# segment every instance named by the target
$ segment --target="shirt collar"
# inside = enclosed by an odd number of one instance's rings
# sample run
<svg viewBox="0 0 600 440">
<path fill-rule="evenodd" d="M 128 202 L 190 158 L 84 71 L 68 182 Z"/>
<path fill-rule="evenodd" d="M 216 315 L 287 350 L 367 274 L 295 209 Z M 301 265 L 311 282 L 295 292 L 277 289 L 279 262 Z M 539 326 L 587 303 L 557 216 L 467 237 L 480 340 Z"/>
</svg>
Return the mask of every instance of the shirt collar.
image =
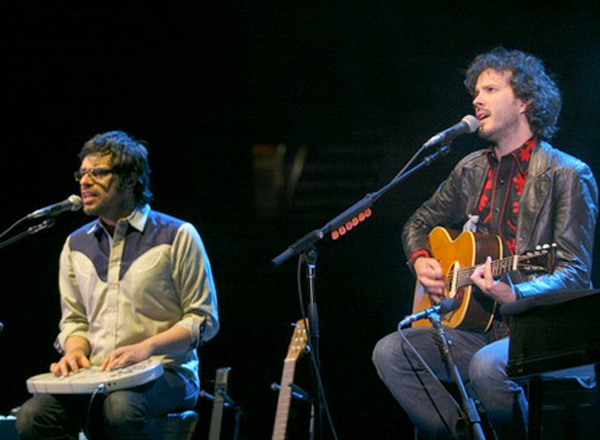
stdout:
<svg viewBox="0 0 600 440">
<path fill-rule="evenodd" d="M 149 204 L 145 203 L 137 206 L 136 207 L 129 216 L 124 219 L 126 221 L 134 228 L 140 232 L 144 229 L 149 216 L 150 208 Z M 100 229 L 104 229 L 99 218 L 98 217 L 91 225 L 87 232 L 88 234 L 92 234 Z"/>
<path fill-rule="evenodd" d="M 522 174 L 527 172 L 532 152 L 538 142 L 537 136 L 533 136 L 520 147 L 510 153 L 506 157 L 511 156 L 514 160 Z M 497 164 L 498 160 L 494 152 L 494 148 L 490 147 L 485 153 L 486 153 L 490 165 Z"/>
</svg>

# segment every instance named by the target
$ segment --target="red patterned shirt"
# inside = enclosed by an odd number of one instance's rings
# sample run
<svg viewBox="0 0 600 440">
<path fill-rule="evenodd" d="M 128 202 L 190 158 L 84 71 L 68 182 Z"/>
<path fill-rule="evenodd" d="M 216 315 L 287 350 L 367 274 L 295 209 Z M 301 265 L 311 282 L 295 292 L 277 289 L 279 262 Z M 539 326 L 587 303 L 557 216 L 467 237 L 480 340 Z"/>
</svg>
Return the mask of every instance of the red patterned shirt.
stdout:
<svg viewBox="0 0 600 440">
<path fill-rule="evenodd" d="M 491 148 L 487 153 L 489 166 L 485 183 L 477 207 L 477 212 L 480 217 L 479 224 L 487 227 L 488 233 L 500 236 L 506 251 L 513 256 L 516 244 L 516 233 L 520 199 L 527 177 L 531 153 L 537 142 L 537 138 L 532 138 L 520 148 L 498 159 Z"/>
</svg>

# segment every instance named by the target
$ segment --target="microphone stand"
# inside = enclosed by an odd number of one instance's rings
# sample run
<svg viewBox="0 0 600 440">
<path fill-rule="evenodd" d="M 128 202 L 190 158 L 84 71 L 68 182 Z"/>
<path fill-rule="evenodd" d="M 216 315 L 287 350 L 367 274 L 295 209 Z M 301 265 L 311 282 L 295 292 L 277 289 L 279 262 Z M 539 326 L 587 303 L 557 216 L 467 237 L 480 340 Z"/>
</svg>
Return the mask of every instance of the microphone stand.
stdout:
<svg viewBox="0 0 600 440">
<path fill-rule="evenodd" d="M 307 309 L 308 324 L 308 335 L 310 339 L 310 352 L 313 360 L 314 372 L 317 382 L 320 383 L 320 366 L 319 343 L 320 333 L 318 311 L 315 295 L 316 264 L 318 255 L 316 248 L 313 243 L 302 255 L 306 265 L 309 293 L 309 301 Z M 322 438 L 322 425 L 324 405 L 321 386 L 317 386 L 316 391 L 317 398 L 311 404 L 311 419 L 309 435 L 310 440 L 318 439 Z M 315 415 L 317 423 L 313 423 Z"/>
<path fill-rule="evenodd" d="M 450 142 L 440 144 L 438 150 L 422 159 L 420 163 L 405 171 L 413 161 L 426 147 L 422 146 L 404 168 L 387 184 L 376 192 L 370 193 L 327 223 L 322 227 L 309 232 L 291 245 L 271 261 L 273 267 L 279 266 L 293 256 L 300 256 L 301 260 L 307 262 L 308 278 L 310 297 L 310 303 L 308 308 L 309 330 L 310 340 L 312 349 L 309 351 L 314 362 L 315 374 L 320 384 L 320 366 L 317 347 L 318 346 L 319 330 L 317 307 L 315 296 L 315 280 L 317 254 L 315 244 L 324 238 L 326 234 L 331 233 L 347 225 L 347 229 L 351 229 L 353 220 L 366 211 L 384 194 L 424 167 L 450 152 Z M 326 405 L 321 388 L 317 385 L 318 394 L 317 403 L 319 410 L 317 420 L 322 421 L 321 411 Z"/>
<path fill-rule="evenodd" d="M 45 229 L 52 227 L 56 222 L 56 218 L 48 218 L 41 223 L 30 227 L 26 230 L 0 243 L 0 249 L 1 249 L 27 236 L 32 235 Z"/>
<path fill-rule="evenodd" d="M 336 230 L 371 207 L 375 201 L 388 191 L 425 166 L 429 165 L 434 161 L 446 155 L 450 152 L 450 143 L 443 145 L 434 153 L 426 157 L 418 164 L 409 170 L 398 175 L 390 182 L 379 190 L 368 194 L 362 199 L 327 223 L 322 228 L 313 230 L 295 242 L 271 261 L 272 266 L 277 267 L 293 256 L 297 256 L 306 252 L 318 241 L 322 239 L 327 234 Z"/>
<path fill-rule="evenodd" d="M 439 336 L 442 342 L 442 350 L 447 363 L 449 367 L 454 381 L 458 389 L 461 399 L 462 407 L 466 417 L 467 426 L 471 428 L 475 439 L 478 440 L 486 440 L 481 425 L 481 420 L 473 399 L 468 394 L 464 384 L 460 376 L 459 370 L 454 361 L 451 352 L 451 342 L 447 339 L 442 325 L 440 319 L 440 315 L 436 313 L 432 313 L 429 317 L 433 327 L 437 330 Z"/>
</svg>

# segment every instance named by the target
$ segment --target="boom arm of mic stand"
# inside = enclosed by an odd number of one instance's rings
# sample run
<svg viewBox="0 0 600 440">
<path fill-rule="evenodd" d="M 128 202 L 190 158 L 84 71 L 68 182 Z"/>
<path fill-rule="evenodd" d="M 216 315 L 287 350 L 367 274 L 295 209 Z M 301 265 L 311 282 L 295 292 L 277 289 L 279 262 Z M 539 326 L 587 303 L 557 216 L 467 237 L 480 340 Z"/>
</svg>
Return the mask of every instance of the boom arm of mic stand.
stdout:
<svg viewBox="0 0 600 440">
<path fill-rule="evenodd" d="M 56 219 L 50 218 L 45 220 L 41 223 L 30 227 L 26 230 L 4 241 L 0 243 L 0 249 L 1 249 L 27 236 L 32 235 L 40 231 L 51 227 L 56 223 Z"/>
<path fill-rule="evenodd" d="M 420 163 L 407 171 L 395 177 L 392 181 L 376 192 L 367 194 L 364 198 L 337 216 L 320 229 L 313 230 L 288 247 L 288 248 L 270 262 L 273 267 L 279 266 L 289 258 L 302 254 L 310 248 L 327 234 L 349 221 L 372 206 L 375 201 L 385 193 L 425 166 L 427 166 L 437 159 L 449 153 L 451 144 L 447 143 L 440 146 L 438 150 L 430 155 L 426 156 Z"/>
</svg>

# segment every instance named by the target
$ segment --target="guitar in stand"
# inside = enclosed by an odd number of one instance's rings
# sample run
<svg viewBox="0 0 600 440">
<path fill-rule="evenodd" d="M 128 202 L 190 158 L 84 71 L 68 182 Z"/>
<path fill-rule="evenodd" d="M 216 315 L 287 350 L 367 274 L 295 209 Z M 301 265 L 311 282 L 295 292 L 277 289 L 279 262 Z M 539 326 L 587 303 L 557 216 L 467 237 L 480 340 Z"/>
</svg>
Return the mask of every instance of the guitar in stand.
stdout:
<svg viewBox="0 0 600 440">
<path fill-rule="evenodd" d="M 436 226 L 429 235 L 429 244 L 434 258 L 439 260 L 444 274 L 446 285 L 444 291 L 445 298 L 454 298 L 461 304 L 456 311 L 442 317 L 444 325 L 451 328 L 485 332 L 492 324 L 497 306 L 496 302 L 473 287 L 470 277 L 478 265 L 484 263 L 486 257 L 492 256 L 492 274 L 495 280 L 505 273 L 518 272 L 525 274 L 548 273 L 553 269 L 555 246 L 545 245 L 523 255 L 516 255 L 503 258 L 501 240 L 497 236 L 467 231 L 460 233 Z M 413 313 L 417 313 L 434 305 L 420 283 L 417 282 L 413 304 Z M 415 322 L 415 326 L 432 325 L 428 320 Z"/>
<path fill-rule="evenodd" d="M 291 400 L 294 393 L 293 389 L 295 388 L 293 383 L 296 363 L 305 350 L 307 341 L 307 331 L 304 319 L 297 321 L 284 363 L 283 371 L 279 388 L 279 393 L 272 440 L 285 440 L 287 431 Z"/>
<path fill-rule="evenodd" d="M 209 434 L 209 440 L 220 440 L 223 414 L 223 408 L 230 405 L 229 404 L 226 399 L 226 395 L 228 384 L 228 378 L 231 367 L 217 368 L 216 374 L 213 404 Z"/>
</svg>

